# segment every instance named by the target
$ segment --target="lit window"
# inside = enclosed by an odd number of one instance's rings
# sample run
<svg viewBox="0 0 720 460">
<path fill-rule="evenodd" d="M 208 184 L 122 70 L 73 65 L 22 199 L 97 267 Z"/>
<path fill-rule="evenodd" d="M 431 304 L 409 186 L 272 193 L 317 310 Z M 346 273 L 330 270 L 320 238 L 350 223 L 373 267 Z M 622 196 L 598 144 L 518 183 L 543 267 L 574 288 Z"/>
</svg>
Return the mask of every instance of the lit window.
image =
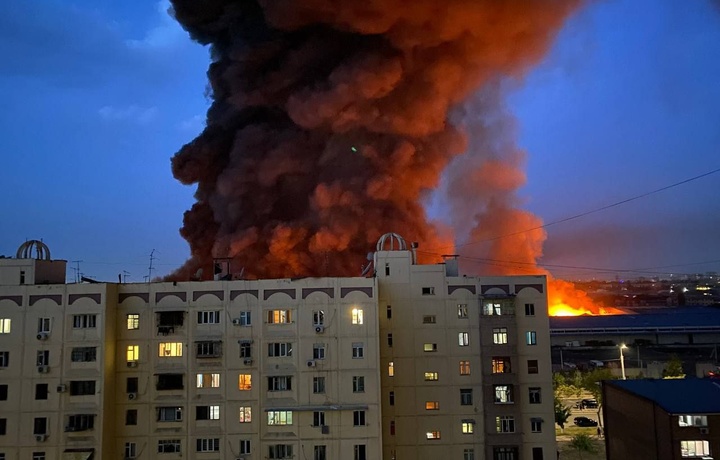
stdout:
<svg viewBox="0 0 720 460">
<path fill-rule="evenodd" d="M 135 330 L 139 329 L 139 314 L 128 314 L 127 317 L 127 329 L 130 330 Z"/>
<path fill-rule="evenodd" d="M 679 418 L 679 426 L 688 426 L 707 427 L 707 416 L 701 415 L 680 415 Z"/>
<path fill-rule="evenodd" d="M 526 334 L 526 344 L 529 345 L 535 345 L 537 344 L 537 340 L 536 333 L 535 331 L 527 331 Z"/>
<path fill-rule="evenodd" d="M 241 374 L 239 375 L 238 384 L 238 389 L 241 390 L 251 390 L 252 386 L 252 378 L 251 374 Z"/>
<path fill-rule="evenodd" d="M 389 377 L 393 377 L 394 375 L 394 362 L 389 362 L 388 365 L 388 375 Z"/>
<path fill-rule="evenodd" d="M 317 344 L 313 344 L 313 359 L 317 360 L 321 360 L 325 359 L 326 349 L 326 347 L 324 343 L 315 343 Z"/>
<path fill-rule="evenodd" d="M 0 318 L 0 334 L 9 334 L 11 331 L 11 319 L 7 318 Z"/>
<path fill-rule="evenodd" d="M 541 402 L 541 388 L 537 387 L 530 387 L 529 390 L 529 403 L 532 404 L 540 404 Z"/>
<path fill-rule="evenodd" d="M 360 359 L 364 358 L 364 345 L 361 341 L 357 343 L 353 343 L 352 346 L 352 358 L 355 359 Z"/>
<path fill-rule="evenodd" d="M 293 425 L 292 417 L 293 415 L 292 411 L 268 411 L 268 420 L 267 425 Z"/>
<path fill-rule="evenodd" d="M 459 346 L 468 346 L 469 344 L 469 333 L 465 332 L 462 332 L 458 333 L 458 342 Z"/>
<path fill-rule="evenodd" d="M 197 324 L 220 324 L 220 311 L 198 311 L 197 314 Z"/>
<path fill-rule="evenodd" d="M 275 376 L 273 377 L 268 377 L 268 391 L 288 391 L 292 390 L 292 376 Z"/>
<path fill-rule="evenodd" d="M 196 384 L 197 388 L 218 388 L 220 385 L 220 373 L 202 373 L 196 375 L 197 379 Z"/>
<path fill-rule="evenodd" d="M 471 421 L 466 420 L 462 421 L 462 433 L 465 434 L 472 434 L 474 431 L 474 422 L 472 421 Z"/>
<path fill-rule="evenodd" d="M 492 357 L 492 374 L 503 373 L 511 373 L 510 361 L 510 357 Z"/>
<path fill-rule="evenodd" d="M 468 309 L 467 304 L 458 304 L 457 306 L 457 310 L 458 318 L 464 319 L 468 318 Z"/>
<path fill-rule="evenodd" d="M 318 311 L 313 311 L 313 326 L 320 326 L 324 325 L 325 321 L 325 315 L 324 311 L 320 310 L 316 310 Z"/>
<path fill-rule="evenodd" d="M 459 367 L 460 375 L 470 375 L 470 362 L 468 361 L 460 361 L 459 363 Z"/>
<path fill-rule="evenodd" d="M 437 344 L 435 343 L 425 343 L 423 347 L 425 353 L 426 352 L 436 352 L 437 350 Z"/>
<path fill-rule="evenodd" d="M 425 381 L 437 381 L 438 379 L 438 373 L 436 372 L 426 372 L 425 371 L 424 376 Z"/>
<path fill-rule="evenodd" d="M 77 329 L 82 328 L 96 328 L 96 314 L 83 314 L 81 315 L 73 315 L 73 328 Z M 9 322 L 8 324 L 8 333 L 9 331 Z"/>
<path fill-rule="evenodd" d="M 441 435 L 440 431 L 428 431 L 430 432 L 426 432 L 426 439 L 431 440 L 437 440 L 441 439 Z"/>
<path fill-rule="evenodd" d="M 291 310 L 269 310 L 267 313 L 267 322 L 271 324 L 284 324 L 291 323 Z"/>
<path fill-rule="evenodd" d="M 251 407 L 247 406 L 243 407 L 241 406 L 239 409 L 239 422 L 242 423 L 249 423 L 252 421 L 251 412 Z"/>
<path fill-rule="evenodd" d="M 364 321 L 363 310 L 361 309 L 354 308 L 352 311 L 352 324 L 356 325 L 360 325 L 364 323 Z"/>
<path fill-rule="evenodd" d="M 500 328 L 493 328 L 493 344 L 508 344 L 508 331 L 506 327 L 502 327 Z"/>
<path fill-rule="evenodd" d="M 542 419 L 538 418 L 532 418 L 531 421 L 531 432 L 534 433 L 541 433 L 542 431 Z"/>
<path fill-rule="evenodd" d="M 513 403 L 512 385 L 494 385 L 494 392 L 495 396 L 494 402 L 497 404 Z"/>
<path fill-rule="evenodd" d="M 528 316 L 535 316 L 535 308 L 534 304 L 530 303 L 526 303 L 528 304 L 525 304 L 525 315 Z"/>
<path fill-rule="evenodd" d="M 515 433 L 515 422 L 513 416 L 496 416 L 496 431 L 499 433 Z"/>
<path fill-rule="evenodd" d="M 181 357 L 183 353 L 183 344 L 180 342 L 175 342 L 171 343 L 159 343 L 159 357 Z"/>
<path fill-rule="evenodd" d="M 196 420 L 220 420 L 220 406 L 196 406 Z"/>
<path fill-rule="evenodd" d="M 424 316 L 423 317 L 423 324 L 435 324 L 436 322 L 436 316 L 434 315 L 426 315 Z"/>
<path fill-rule="evenodd" d="M 437 401 L 426 401 L 425 405 L 425 409 L 428 410 L 439 410 L 439 402 Z"/>
<path fill-rule="evenodd" d="M 709 456 L 710 454 L 709 442 L 705 440 L 688 440 L 686 441 L 680 441 L 681 455 L 683 457 L 694 457 Z"/>
<path fill-rule="evenodd" d="M 514 315 L 514 301 L 511 299 L 502 300 L 489 301 L 483 304 L 483 315 L 492 315 L 496 316 L 501 315 Z"/>
<path fill-rule="evenodd" d="M 127 362 L 137 362 L 139 359 L 139 346 L 137 345 L 129 345 L 127 348 Z"/>
</svg>

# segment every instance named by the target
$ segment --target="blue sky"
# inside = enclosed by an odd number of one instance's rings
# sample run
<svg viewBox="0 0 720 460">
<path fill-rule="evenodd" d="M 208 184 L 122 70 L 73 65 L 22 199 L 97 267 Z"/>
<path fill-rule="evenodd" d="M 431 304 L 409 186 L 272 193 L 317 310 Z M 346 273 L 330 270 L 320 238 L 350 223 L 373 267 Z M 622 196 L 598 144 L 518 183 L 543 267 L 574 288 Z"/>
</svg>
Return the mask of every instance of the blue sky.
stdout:
<svg viewBox="0 0 720 460">
<path fill-rule="evenodd" d="M 178 234 L 183 212 L 193 204 L 193 188 L 176 183 L 170 171 L 170 156 L 201 131 L 208 102 L 204 96 L 208 50 L 192 42 L 166 13 L 167 2 L 96 0 L 13 0 L 5 3 L 0 20 L 0 147 L 2 179 L 0 183 L 0 254 L 11 255 L 26 238 L 43 238 L 56 258 L 79 261 L 84 275 L 111 281 L 126 270 L 128 281 L 141 281 L 148 273 L 151 250 L 155 250 L 155 277 L 180 265 L 188 255 L 187 245 Z M 649 0 L 618 0 L 591 3 L 570 18 L 546 60 L 508 94 L 508 109 L 517 119 L 520 145 L 528 152 L 528 183 L 521 191 L 527 207 L 549 223 L 720 168 L 720 46 L 720 9 L 709 1 Z M 698 264 L 720 259 L 718 174 L 581 219 L 549 227 L 543 264 L 618 270 L 680 265 L 663 271 L 691 272 L 720 271 L 720 263 Z M 552 268 L 560 277 L 590 276 L 591 270 Z"/>
</svg>

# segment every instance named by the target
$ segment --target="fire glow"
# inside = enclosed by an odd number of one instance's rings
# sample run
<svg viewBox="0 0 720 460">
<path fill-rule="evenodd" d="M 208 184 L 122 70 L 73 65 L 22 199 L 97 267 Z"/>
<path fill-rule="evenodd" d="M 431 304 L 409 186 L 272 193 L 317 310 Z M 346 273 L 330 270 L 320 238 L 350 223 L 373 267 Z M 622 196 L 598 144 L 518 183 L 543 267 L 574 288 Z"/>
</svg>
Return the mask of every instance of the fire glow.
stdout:
<svg viewBox="0 0 720 460">
<path fill-rule="evenodd" d="M 625 312 L 617 308 L 604 306 L 593 301 L 586 292 L 577 289 L 572 282 L 554 279 L 548 279 L 548 310 L 549 316 L 553 316 L 610 315 L 624 314 Z"/>
</svg>

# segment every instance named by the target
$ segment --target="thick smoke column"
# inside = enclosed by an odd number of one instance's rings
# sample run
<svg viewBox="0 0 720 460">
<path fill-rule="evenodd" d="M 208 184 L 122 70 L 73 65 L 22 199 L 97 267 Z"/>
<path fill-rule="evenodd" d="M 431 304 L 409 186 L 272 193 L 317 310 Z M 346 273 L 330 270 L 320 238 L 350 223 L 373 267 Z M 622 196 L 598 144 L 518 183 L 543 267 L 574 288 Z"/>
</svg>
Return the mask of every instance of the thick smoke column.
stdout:
<svg viewBox="0 0 720 460">
<path fill-rule="evenodd" d="M 414 0 L 246 0 L 172 0 L 176 18 L 197 41 L 212 45 L 213 62 L 208 72 L 214 102 L 208 112 L 206 130 L 173 158 L 173 175 L 185 184 L 197 183 L 196 204 L 186 213 L 181 233 L 190 243 L 192 257 L 175 276 L 186 278 L 216 257 L 229 257 L 250 276 L 279 277 L 306 275 L 355 275 L 380 235 L 393 230 L 427 248 L 452 246 L 453 235 L 442 226 L 429 220 L 422 204 L 439 184 L 442 174 L 454 158 L 467 150 L 466 135 L 451 121 L 450 112 L 474 92 L 506 76 L 519 77 L 541 57 L 577 0 Z M 500 168 L 485 164 L 493 173 L 481 175 L 475 166 L 454 176 L 453 183 L 468 181 L 458 192 L 470 201 L 478 189 L 516 184 L 518 162 L 500 161 Z M 487 213 L 501 213 L 504 221 L 517 219 L 512 202 L 497 200 L 487 203 Z M 508 173 L 510 184 L 493 176 Z M 481 106 L 476 109 L 494 111 L 495 105 Z M 483 217 L 478 214 L 476 223 L 481 229 Z"/>
</svg>

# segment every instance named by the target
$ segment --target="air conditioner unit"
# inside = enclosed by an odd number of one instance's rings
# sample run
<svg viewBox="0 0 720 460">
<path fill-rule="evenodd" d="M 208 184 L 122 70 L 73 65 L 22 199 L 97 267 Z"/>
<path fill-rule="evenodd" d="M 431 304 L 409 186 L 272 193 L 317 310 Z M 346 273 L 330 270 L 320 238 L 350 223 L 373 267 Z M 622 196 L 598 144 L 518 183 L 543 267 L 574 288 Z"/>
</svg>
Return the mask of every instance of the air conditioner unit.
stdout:
<svg viewBox="0 0 720 460">
<path fill-rule="evenodd" d="M 324 425 L 322 426 L 321 427 L 321 433 L 324 434 L 329 434 L 329 426 Z"/>
<path fill-rule="evenodd" d="M 59 384 L 57 387 L 57 392 L 60 393 L 67 391 L 67 385 L 63 384 Z"/>
<path fill-rule="evenodd" d="M 313 368 L 311 367 L 316 367 L 317 364 L 315 360 L 308 360 L 307 362 L 307 366 Z"/>
<path fill-rule="evenodd" d="M 252 358 L 245 358 L 244 361 L 243 361 L 245 365 L 251 365 L 253 362 Z"/>
<path fill-rule="evenodd" d="M 709 428 L 700 428 L 700 434 L 709 434 Z"/>
<path fill-rule="evenodd" d="M 134 368 L 138 366 L 138 362 L 136 361 L 128 361 L 127 363 L 127 367 L 130 368 Z"/>
<path fill-rule="evenodd" d="M 41 332 L 37 334 L 36 338 L 39 340 L 44 341 L 48 339 L 49 337 L 49 333 L 45 332 Z"/>
<path fill-rule="evenodd" d="M 36 441 L 39 442 L 43 442 L 47 439 L 48 435 L 46 434 L 36 434 L 35 437 Z"/>
<path fill-rule="evenodd" d="M 232 320 L 233 325 L 240 325 L 242 324 L 241 319 L 237 318 L 236 318 Z"/>
<path fill-rule="evenodd" d="M 128 393 L 128 395 L 127 395 L 129 400 L 136 400 L 138 397 L 138 393 Z"/>
<path fill-rule="evenodd" d="M 315 331 L 317 334 L 321 334 L 324 333 L 325 329 L 325 327 L 321 325 L 316 325 L 315 327 Z"/>
<path fill-rule="evenodd" d="M 48 373 L 50 369 L 49 366 L 45 365 L 41 365 L 37 367 L 38 372 L 41 373 Z"/>
<path fill-rule="evenodd" d="M 67 425 L 69 426 L 65 426 L 64 431 L 67 432 L 72 432 L 76 431 L 75 427 L 73 426 Z"/>
</svg>

